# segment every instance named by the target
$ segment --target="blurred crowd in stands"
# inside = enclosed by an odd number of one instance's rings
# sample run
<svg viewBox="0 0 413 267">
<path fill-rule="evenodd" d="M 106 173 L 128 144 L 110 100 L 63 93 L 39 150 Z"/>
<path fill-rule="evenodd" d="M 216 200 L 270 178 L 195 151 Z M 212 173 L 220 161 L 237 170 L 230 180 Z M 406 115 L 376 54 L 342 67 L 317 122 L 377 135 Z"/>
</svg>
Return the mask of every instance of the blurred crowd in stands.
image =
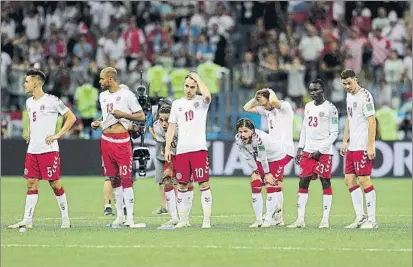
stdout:
<svg viewBox="0 0 413 267">
<path fill-rule="evenodd" d="M 384 137 L 390 140 L 411 139 L 412 55 L 412 29 L 409 2 L 368 2 L 318 1 L 251 2 L 165 1 L 135 2 L 121 1 L 55 2 L 48 1 L 28 2 L 2 2 L 1 15 L 1 83 L 2 139 L 20 135 L 25 122 L 24 104 L 27 97 L 22 86 L 25 72 L 30 68 L 40 68 L 47 73 L 48 79 L 44 87 L 46 91 L 58 96 L 74 109 L 80 119 L 69 135 L 90 138 L 91 132 L 82 122 L 99 115 L 98 95 L 101 90 L 98 83 L 99 71 L 106 66 L 112 66 L 119 70 L 119 81 L 134 89 L 140 80 L 140 70 L 144 72 L 144 79 L 151 84 L 151 96 L 176 98 L 182 96 L 182 78 L 191 70 L 197 70 L 222 105 L 228 102 L 221 99 L 226 91 L 225 97 L 235 97 L 243 103 L 253 96 L 256 90 L 265 87 L 273 88 L 281 98 L 290 100 L 299 114 L 308 99 L 307 84 L 315 78 L 323 78 L 329 86 L 328 98 L 339 107 L 341 115 L 345 115 L 345 93 L 338 74 L 345 68 L 353 68 L 358 75 L 361 84 L 373 93 L 376 103 L 380 132 L 394 134 Z M 235 109 L 241 112 L 241 105 Z M 222 117 L 217 111 L 215 116 Z"/>
</svg>

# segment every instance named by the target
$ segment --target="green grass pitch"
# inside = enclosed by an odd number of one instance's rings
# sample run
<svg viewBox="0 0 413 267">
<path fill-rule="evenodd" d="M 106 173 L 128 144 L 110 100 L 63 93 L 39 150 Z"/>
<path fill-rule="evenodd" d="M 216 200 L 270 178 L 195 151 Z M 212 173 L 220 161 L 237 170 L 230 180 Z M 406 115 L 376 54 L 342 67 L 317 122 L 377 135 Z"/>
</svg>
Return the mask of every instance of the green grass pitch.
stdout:
<svg viewBox="0 0 413 267">
<path fill-rule="evenodd" d="M 330 229 L 317 229 L 322 213 L 322 191 L 319 181 L 312 181 L 307 209 L 307 229 L 291 229 L 276 227 L 265 229 L 249 229 L 248 227 L 254 220 L 248 179 L 224 179 L 212 178 L 213 208 L 212 229 L 201 229 L 202 215 L 198 188 L 196 187 L 190 228 L 165 231 L 155 229 L 162 223 L 166 222 L 169 217 L 150 214 L 159 206 L 159 195 L 157 186 L 152 179 L 138 180 L 135 184 L 135 222 L 145 222 L 149 226 L 145 229 L 110 229 L 104 226 L 115 218 L 103 216 L 103 179 L 85 177 L 73 179 L 61 179 L 68 197 L 72 228 L 65 230 L 60 229 L 60 212 L 51 189 L 46 182 L 41 182 L 39 199 L 34 218 L 34 228 L 24 233 L 7 229 L 7 225 L 18 221 L 22 218 L 26 191 L 24 179 L 2 177 L 1 182 L 1 255 L 2 267 L 85 267 L 190 266 L 235 266 L 239 267 L 272 266 L 338 267 L 345 266 L 403 267 L 412 265 L 412 179 L 379 179 L 374 181 L 377 194 L 377 218 L 381 228 L 374 230 L 349 230 L 343 228 L 354 219 L 350 195 L 341 179 L 333 179 L 333 202 L 330 221 Z M 286 224 L 292 223 L 296 217 L 296 206 L 298 179 L 287 178 L 284 184 L 284 207 Z"/>
</svg>

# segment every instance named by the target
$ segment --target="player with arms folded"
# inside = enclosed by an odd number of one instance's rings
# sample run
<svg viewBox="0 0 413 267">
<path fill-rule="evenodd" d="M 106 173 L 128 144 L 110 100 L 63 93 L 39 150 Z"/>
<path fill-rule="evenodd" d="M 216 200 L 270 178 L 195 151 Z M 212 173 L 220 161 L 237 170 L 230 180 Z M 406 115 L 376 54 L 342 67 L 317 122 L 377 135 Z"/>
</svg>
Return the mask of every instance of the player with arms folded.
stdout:
<svg viewBox="0 0 413 267">
<path fill-rule="evenodd" d="M 286 164 L 295 157 L 295 149 L 293 139 L 293 121 L 294 113 L 290 103 L 286 101 L 279 100 L 273 90 L 268 88 L 257 91 L 255 97 L 248 102 L 243 107 L 245 111 L 266 116 L 268 124 L 269 134 L 276 142 L 281 142 L 284 146 L 287 154 L 286 157 Z M 272 224 L 281 226 L 284 225 L 283 214 L 283 203 L 282 180 L 277 185 L 277 190 L 275 194 L 276 202 L 276 210 L 273 217 Z"/>
<path fill-rule="evenodd" d="M 358 80 L 353 70 L 348 69 L 341 72 L 341 77 L 342 83 L 347 92 L 347 112 L 348 116 L 346 120 L 342 146 L 339 154 L 345 157 L 345 183 L 349 189 L 356 215 L 356 220 L 345 228 L 353 228 L 369 229 L 378 228 L 376 221 L 376 193 L 373 185 L 371 181 L 372 167 L 375 156 L 375 147 L 376 125 L 374 102 L 371 94 L 367 89 L 363 88 L 358 84 Z M 363 195 L 359 185 L 363 188 L 365 194 L 368 217 L 367 219 L 364 212 L 363 201 Z"/>
<path fill-rule="evenodd" d="M 119 86 L 117 82 L 117 72 L 115 68 L 107 67 L 102 70 L 100 74 L 100 84 L 102 88 L 107 90 L 100 93 L 99 100 L 102 112 L 102 117 L 92 123 L 92 129 L 102 128 L 101 149 L 104 172 L 104 176 L 110 179 L 115 193 L 117 217 L 111 225 L 118 226 L 124 224 L 130 227 L 145 227 L 145 224 L 134 224 L 133 218 L 134 204 L 134 194 L 132 186 L 132 147 L 128 130 L 130 128 L 132 121 L 145 121 L 145 115 L 142 110 L 135 95 L 128 88 Z M 126 221 L 123 211 L 123 202 L 125 202 L 127 214 L 126 215 Z"/>
<path fill-rule="evenodd" d="M 210 190 L 208 153 L 206 141 L 206 125 L 207 115 L 211 99 L 211 95 L 206 85 L 200 78 L 198 74 L 192 72 L 185 78 L 184 85 L 184 97 L 174 101 L 172 105 L 168 128 L 166 136 L 165 157 L 166 161 L 171 162 L 171 147 L 175 131 L 178 131 L 178 140 L 174 165 L 176 172 L 176 179 L 178 183 L 177 202 L 177 208 L 180 221 L 174 228 L 190 227 L 189 220 L 190 206 L 192 202 L 193 194 L 188 191 L 189 184 L 192 176 L 194 182 L 198 182 L 200 187 L 202 208 L 204 216 L 203 221 L 202 228 L 211 228 L 211 223 L 212 195 Z M 196 94 L 198 87 L 202 96 Z"/>
<path fill-rule="evenodd" d="M 325 99 L 324 95 L 326 88 L 325 84 L 321 79 L 317 79 L 309 84 L 309 93 L 313 101 L 307 103 L 305 107 L 303 125 L 297 150 L 296 163 L 299 164 L 301 169 L 298 196 L 298 219 L 292 224 L 286 227 L 291 228 L 305 228 L 305 210 L 308 198 L 308 190 L 310 181 L 318 176 L 320 179 L 323 190 L 323 218 L 318 228 L 329 228 L 329 218 L 332 201 L 332 189 L 330 181 L 332 170 L 333 145 L 337 138 L 338 134 L 338 113 L 336 107 L 330 102 Z"/>
<path fill-rule="evenodd" d="M 71 226 L 69 219 L 67 197 L 60 181 L 60 161 L 59 146 L 57 140 L 63 136 L 72 126 L 76 119 L 72 111 L 58 98 L 52 95 L 44 93 L 42 86 L 45 82 L 46 78 L 45 74 L 39 70 L 29 70 L 26 74 L 24 82 L 24 86 L 26 93 L 32 94 L 32 97 L 28 98 L 26 102 L 26 107 L 29 118 L 29 132 L 27 140 L 28 146 L 25 162 L 24 176 L 27 180 L 27 192 L 24 216 L 22 221 L 7 227 L 12 229 L 21 227 L 32 228 L 32 219 L 38 199 L 38 190 L 39 180 L 47 180 L 55 193 L 57 202 L 61 210 L 62 220 L 61 228 L 70 228 Z M 59 133 L 55 134 L 57 121 L 59 114 L 64 116 L 65 122 Z"/>
<path fill-rule="evenodd" d="M 236 125 L 237 134 L 235 137 L 235 143 L 239 146 L 240 152 L 246 159 L 253 172 L 251 176 L 252 199 L 252 203 L 256 218 L 255 222 L 249 228 L 254 228 L 261 227 L 266 228 L 271 226 L 272 216 L 276 208 L 276 200 L 277 184 L 283 181 L 284 167 L 288 162 L 283 144 L 272 140 L 270 135 L 262 131 L 255 129 L 253 122 L 249 119 L 241 118 Z M 265 183 L 267 194 L 266 206 L 267 212 L 263 221 L 262 217 L 263 207 L 263 201 L 261 193 L 261 186 Z"/>
</svg>

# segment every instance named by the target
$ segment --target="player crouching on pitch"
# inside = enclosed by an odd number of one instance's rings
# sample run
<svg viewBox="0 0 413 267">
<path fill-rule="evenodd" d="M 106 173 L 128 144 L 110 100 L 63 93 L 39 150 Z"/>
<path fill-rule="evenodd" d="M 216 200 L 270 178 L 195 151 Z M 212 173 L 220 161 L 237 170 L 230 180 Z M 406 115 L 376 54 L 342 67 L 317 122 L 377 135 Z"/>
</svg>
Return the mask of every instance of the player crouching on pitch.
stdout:
<svg viewBox="0 0 413 267">
<path fill-rule="evenodd" d="M 256 218 L 255 222 L 248 227 L 253 228 L 261 227 L 266 228 L 271 226 L 271 221 L 277 205 L 275 196 L 279 183 L 283 181 L 284 167 L 288 163 L 286 155 L 285 149 L 282 143 L 274 143 L 268 134 L 260 130 L 256 130 L 254 124 L 250 119 L 242 118 L 236 124 L 237 135 L 235 137 L 235 143 L 239 146 L 240 152 L 246 159 L 249 165 L 253 170 L 251 177 L 252 199 L 252 204 Z M 264 181 L 267 192 L 266 208 L 267 210 L 264 222 L 262 217 L 263 211 L 263 201 L 261 193 L 261 188 Z"/>
</svg>

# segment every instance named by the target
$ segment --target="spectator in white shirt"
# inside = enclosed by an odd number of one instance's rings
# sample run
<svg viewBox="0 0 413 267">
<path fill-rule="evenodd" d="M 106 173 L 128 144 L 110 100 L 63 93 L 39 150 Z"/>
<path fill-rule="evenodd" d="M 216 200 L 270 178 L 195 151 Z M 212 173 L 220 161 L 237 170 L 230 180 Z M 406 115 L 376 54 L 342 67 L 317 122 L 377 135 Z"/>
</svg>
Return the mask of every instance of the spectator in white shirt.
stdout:
<svg viewBox="0 0 413 267">
<path fill-rule="evenodd" d="M 389 13 L 389 25 L 383 28 L 382 32 L 382 36 L 385 37 L 390 40 L 392 49 L 393 49 L 397 50 L 398 54 L 402 57 L 405 53 L 405 51 L 404 44 L 407 38 L 407 33 L 406 29 L 404 25 L 400 23 L 398 23 L 398 19 L 397 14 L 394 10 Z"/>
<path fill-rule="evenodd" d="M 405 73 L 407 80 L 410 84 L 410 88 L 411 87 L 412 79 L 412 50 L 410 46 L 406 51 L 406 55 L 403 60 L 403 64 Z"/>
<path fill-rule="evenodd" d="M 389 25 L 389 20 L 387 16 L 387 12 L 385 8 L 383 7 L 379 7 L 377 11 L 378 13 L 378 17 L 374 18 L 372 22 L 372 30 L 381 30 L 385 27 Z"/>
<path fill-rule="evenodd" d="M 15 39 L 16 26 L 15 21 L 8 16 L 8 14 L 4 15 L 2 15 L 1 28 L 1 33 L 6 33 L 7 37 L 11 39 Z"/>
<path fill-rule="evenodd" d="M 41 27 L 43 24 L 43 19 L 37 14 L 33 11 L 31 11 L 33 10 L 29 11 L 27 16 L 23 19 L 23 24 L 25 27 L 25 32 L 26 36 L 29 41 L 38 40 L 40 37 L 40 31 Z"/>
<path fill-rule="evenodd" d="M 385 79 L 387 83 L 391 86 L 392 90 L 396 95 L 400 95 L 402 93 L 401 90 L 401 86 L 402 76 L 404 72 L 404 68 L 402 60 L 398 58 L 398 54 L 396 50 L 393 50 L 390 57 L 385 63 L 384 67 Z"/>
<path fill-rule="evenodd" d="M 227 32 L 231 31 L 235 25 L 235 23 L 232 17 L 227 15 L 226 16 L 226 11 L 225 7 L 222 3 L 218 3 L 216 6 L 216 15 L 210 18 L 208 22 L 208 28 L 211 29 L 213 25 L 217 23 L 221 27 Z"/>
<path fill-rule="evenodd" d="M 110 34 L 110 38 L 106 40 L 103 49 L 104 49 L 104 53 L 107 58 L 107 61 L 115 61 L 116 63 L 116 68 L 121 69 L 119 70 L 125 71 L 126 69 L 126 61 L 124 57 L 125 46 L 125 42 L 123 38 L 120 37 L 116 31 L 112 31 Z"/>
<path fill-rule="evenodd" d="M 302 38 L 299 44 L 298 50 L 300 51 L 300 54 L 304 61 L 304 65 L 306 66 L 306 84 L 311 80 L 315 80 L 319 66 L 318 61 L 324 48 L 324 44 L 322 39 L 315 34 L 317 33 L 315 27 L 310 24 L 307 26 L 307 33 L 308 35 Z"/>
</svg>

